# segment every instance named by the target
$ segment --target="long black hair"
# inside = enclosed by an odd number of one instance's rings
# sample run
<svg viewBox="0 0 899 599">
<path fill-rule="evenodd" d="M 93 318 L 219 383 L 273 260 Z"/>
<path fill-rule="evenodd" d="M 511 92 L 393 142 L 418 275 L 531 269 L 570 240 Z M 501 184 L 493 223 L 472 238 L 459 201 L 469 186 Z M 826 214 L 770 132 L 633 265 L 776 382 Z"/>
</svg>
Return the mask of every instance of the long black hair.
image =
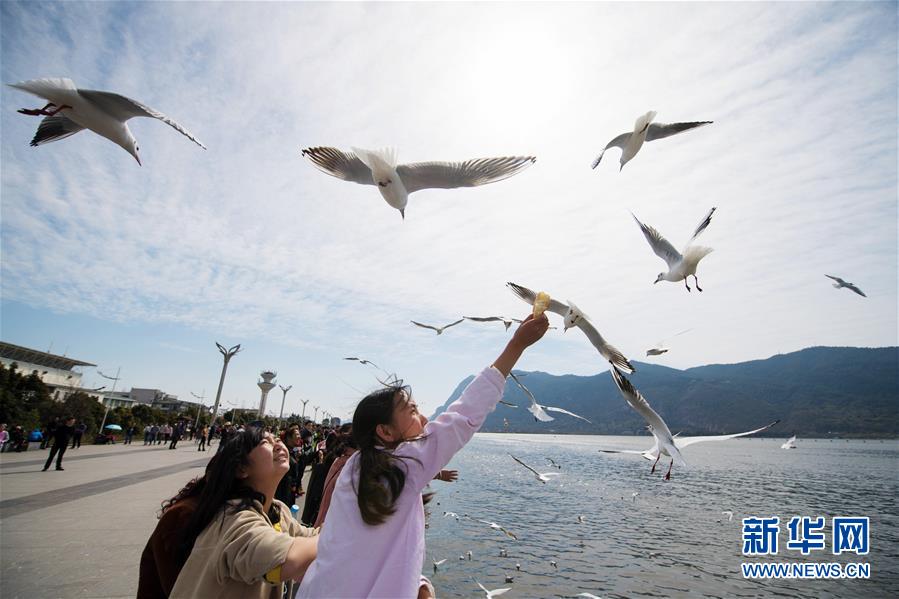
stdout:
<svg viewBox="0 0 899 599">
<path fill-rule="evenodd" d="M 183 530 L 179 545 L 180 556 L 185 560 L 190 553 L 197 538 L 223 509 L 230 500 L 239 500 L 230 510 L 235 512 L 247 509 L 256 509 L 254 502 L 265 503 L 265 495 L 249 487 L 237 475 L 238 467 L 249 465 L 248 456 L 264 439 L 264 431 L 256 427 L 247 427 L 243 432 L 235 433 L 220 446 L 219 450 L 207 465 L 195 510 Z"/>
<path fill-rule="evenodd" d="M 370 525 L 379 525 L 395 512 L 395 503 L 404 489 L 407 472 L 396 463 L 403 460 L 382 446 L 383 442 L 377 434 L 377 426 L 390 424 L 393 416 L 395 403 L 400 393 L 405 393 L 406 397 L 411 397 L 411 389 L 403 384 L 401 380 L 395 380 L 390 384 L 385 384 L 384 388 L 371 393 L 361 400 L 355 410 L 352 422 L 352 439 L 358 449 L 359 457 L 359 473 L 357 493 L 357 501 L 363 521 Z M 425 502 L 430 499 L 430 495 L 426 495 Z"/>
</svg>

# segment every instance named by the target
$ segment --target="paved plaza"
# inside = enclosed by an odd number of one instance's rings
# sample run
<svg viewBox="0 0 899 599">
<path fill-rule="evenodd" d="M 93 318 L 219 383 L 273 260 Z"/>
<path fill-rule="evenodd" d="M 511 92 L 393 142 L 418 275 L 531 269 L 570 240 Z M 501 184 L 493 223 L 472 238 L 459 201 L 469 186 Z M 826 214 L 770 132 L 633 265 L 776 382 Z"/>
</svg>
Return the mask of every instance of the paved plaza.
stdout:
<svg viewBox="0 0 899 599">
<path fill-rule="evenodd" d="M 33 443 L 27 453 L 0 453 L 0 594 L 4 599 L 134 597 L 137 589 L 139 559 L 144 546 L 156 523 L 156 515 L 162 501 L 174 495 L 189 479 L 200 474 L 217 447 L 201 453 L 191 441 L 181 441 L 177 450 L 169 450 L 167 445 L 144 446 L 138 441 L 132 445 L 85 446 L 67 450 L 63 462 L 64 471 L 40 471 L 49 453 Z"/>
</svg>

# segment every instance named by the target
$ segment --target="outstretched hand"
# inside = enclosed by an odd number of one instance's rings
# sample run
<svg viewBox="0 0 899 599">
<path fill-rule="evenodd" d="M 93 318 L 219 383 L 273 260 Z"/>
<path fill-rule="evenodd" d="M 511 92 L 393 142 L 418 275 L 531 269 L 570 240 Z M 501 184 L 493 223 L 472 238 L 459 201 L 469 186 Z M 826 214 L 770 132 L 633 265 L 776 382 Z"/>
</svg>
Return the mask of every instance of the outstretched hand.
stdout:
<svg viewBox="0 0 899 599">
<path fill-rule="evenodd" d="M 444 469 L 439 472 L 435 477 L 435 479 L 445 482 L 455 482 L 458 478 L 458 470 L 450 470 Z"/>
<path fill-rule="evenodd" d="M 512 342 L 519 344 L 521 348 L 526 348 L 541 339 L 548 329 L 549 325 L 548 318 L 544 312 L 539 318 L 534 318 L 533 314 L 528 315 L 518 327 L 512 337 Z"/>
</svg>

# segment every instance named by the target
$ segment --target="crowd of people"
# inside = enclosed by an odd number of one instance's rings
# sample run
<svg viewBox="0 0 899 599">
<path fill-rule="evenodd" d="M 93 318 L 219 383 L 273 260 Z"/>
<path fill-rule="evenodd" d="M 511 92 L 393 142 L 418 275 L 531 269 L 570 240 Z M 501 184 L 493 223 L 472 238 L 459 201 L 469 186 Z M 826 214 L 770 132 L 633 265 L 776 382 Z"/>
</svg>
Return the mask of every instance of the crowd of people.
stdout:
<svg viewBox="0 0 899 599">
<path fill-rule="evenodd" d="M 425 553 L 425 504 L 432 498 L 427 486 L 434 480 L 454 481 L 458 473 L 443 468 L 467 444 L 502 397 L 505 380 L 526 348 L 539 340 L 549 327 L 545 315 L 525 319 L 494 363 L 483 370 L 447 410 L 431 423 L 418 409 L 409 389 L 398 382 L 365 396 L 357 406 L 351 424 L 334 429 L 303 421 L 275 431 L 256 423 L 246 426 L 222 425 L 219 446 L 200 477 L 195 478 L 162 504 L 157 524 L 141 556 L 137 599 L 214 598 L 306 599 L 330 597 L 389 597 L 393 599 L 433 599 L 437 594 L 431 582 L 421 574 Z M 301 488 L 305 469 L 311 469 L 307 490 Z M 304 495 L 304 510 L 299 515 L 296 500 Z"/>
</svg>

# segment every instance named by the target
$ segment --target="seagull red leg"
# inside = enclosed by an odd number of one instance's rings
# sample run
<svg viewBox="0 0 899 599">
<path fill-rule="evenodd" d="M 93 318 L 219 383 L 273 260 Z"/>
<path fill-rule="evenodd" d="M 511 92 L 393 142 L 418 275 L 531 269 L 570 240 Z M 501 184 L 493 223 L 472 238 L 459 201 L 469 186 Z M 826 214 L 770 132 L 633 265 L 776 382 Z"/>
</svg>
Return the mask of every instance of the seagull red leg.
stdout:
<svg viewBox="0 0 899 599">
<path fill-rule="evenodd" d="M 47 109 L 51 107 L 56 105 L 52 103 L 47 103 L 43 108 L 39 109 L 19 109 L 17 112 L 28 115 L 33 116 L 43 115 L 46 114 Z"/>
<path fill-rule="evenodd" d="M 48 116 L 54 116 L 59 112 L 64 109 L 72 109 L 72 107 L 67 105 L 62 105 L 50 112 L 43 112 Z M 46 106 L 44 110 L 46 111 Z"/>
<path fill-rule="evenodd" d="M 665 476 L 665 481 L 670 480 L 671 476 L 671 471 L 673 464 L 673 457 L 670 463 L 668 471 Z"/>
<path fill-rule="evenodd" d="M 656 467 L 657 464 L 660 459 L 661 455 L 661 453 L 660 452 L 652 466 L 651 470 L 651 474 L 654 474 Z"/>
</svg>

